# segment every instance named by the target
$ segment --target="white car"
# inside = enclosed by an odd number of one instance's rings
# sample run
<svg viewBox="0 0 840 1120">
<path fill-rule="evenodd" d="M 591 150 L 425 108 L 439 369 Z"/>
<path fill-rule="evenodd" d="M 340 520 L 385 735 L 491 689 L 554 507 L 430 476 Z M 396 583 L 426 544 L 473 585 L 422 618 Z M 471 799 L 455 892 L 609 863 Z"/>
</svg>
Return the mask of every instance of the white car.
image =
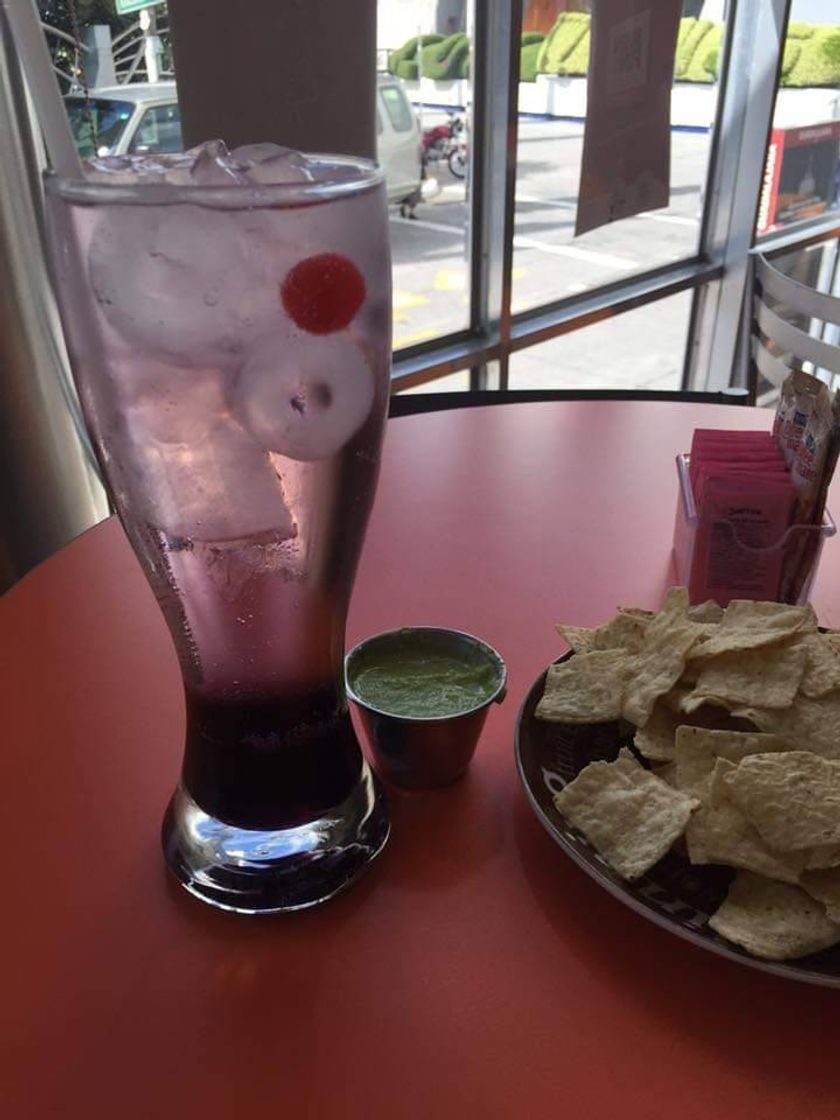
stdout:
<svg viewBox="0 0 840 1120">
<path fill-rule="evenodd" d="M 174 81 L 154 84 L 132 84 L 91 90 L 88 103 L 82 95 L 71 94 L 64 99 L 78 151 L 83 156 L 178 152 L 183 149 L 179 105 Z M 376 124 L 377 130 L 377 157 L 384 169 L 388 201 L 410 211 L 421 198 L 422 160 L 422 141 L 419 123 L 400 81 L 392 76 L 380 74 L 377 78 Z M 97 147 L 94 152 L 90 121 L 92 117 L 95 129 Z"/>
</svg>

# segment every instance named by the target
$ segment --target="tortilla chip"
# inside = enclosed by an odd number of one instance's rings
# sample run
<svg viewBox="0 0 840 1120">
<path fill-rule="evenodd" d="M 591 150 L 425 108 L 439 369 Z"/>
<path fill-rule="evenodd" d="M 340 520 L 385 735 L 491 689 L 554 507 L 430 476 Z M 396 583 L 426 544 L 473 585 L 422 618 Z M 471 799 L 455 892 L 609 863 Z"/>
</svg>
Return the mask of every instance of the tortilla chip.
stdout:
<svg viewBox="0 0 840 1120">
<path fill-rule="evenodd" d="M 754 872 L 783 882 L 796 883 L 805 866 L 804 853 L 777 853 L 771 850 L 754 827 L 728 795 L 728 790 L 722 778 L 725 773 L 735 769 L 735 763 L 723 758 L 718 758 L 710 775 L 703 780 L 703 785 L 690 791 L 701 798 L 701 806 L 687 823 L 685 835 L 688 858 L 692 864 L 721 864 Z M 682 788 L 677 777 L 677 788 Z"/>
<path fill-rule="evenodd" d="M 710 599 L 702 603 L 689 606 L 687 612 L 688 618 L 695 622 L 710 623 L 718 623 L 722 620 L 724 613 L 724 608 L 714 600 Z"/>
<path fill-rule="evenodd" d="M 709 920 L 709 927 L 726 939 L 740 946 L 753 955 L 767 960 L 784 960 L 797 958 L 829 947 L 840 941 L 840 925 L 829 918 L 823 905 L 798 887 L 774 881 L 747 871 L 740 871 L 736 876 L 723 903 Z"/>
<path fill-rule="evenodd" d="M 671 787 L 676 788 L 676 770 L 675 763 L 673 761 L 661 763 L 653 767 L 651 772 L 659 779 Z"/>
<path fill-rule="evenodd" d="M 595 629 L 588 629 L 557 624 L 555 628 L 576 652 L 590 652 L 594 650 L 612 650 L 617 649 L 637 651 L 642 647 L 648 620 L 627 614 L 620 613 L 609 622 Z"/>
<path fill-rule="evenodd" d="M 736 764 L 750 755 L 787 751 L 785 741 L 771 734 L 713 729 L 682 725 L 676 730 L 675 743 L 675 758 L 677 773 L 677 787 L 699 796 L 705 796 L 716 762 L 720 758 Z"/>
<path fill-rule="evenodd" d="M 653 761 L 666 761 L 673 760 L 675 756 L 675 735 L 682 718 L 664 706 L 661 702 L 656 702 L 650 717 L 644 727 L 636 730 L 633 743 L 641 755 Z"/>
<path fill-rule="evenodd" d="M 572 826 L 580 830 L 603 857 L 622 877 L 631 881 L 639 878 L 663 856 L 684 830 L 691 813 L 700 804 L 697 800 L 673 789 L 639 765 L 627 749 L 622 749 L 615 762 L 592 762 L 572 782 L 554 796 L 554 804 Z"/>
<path fill-rule="evenodd" d="M 584 653 L 591 652 L 594 648 L 594 640 L 595 630 L 588 628 L 569 626 L 557 623 L 554 628 L 564 638 L 572 650 L 576 653 Z"/>
<path fill-rule="evenodd" d="M 813 632 L 817 630 L 816 618 L 810 606 L 791 606 L 784 604 L 743 600 L 733 600 L 726 609 L 723 617 L 713 632 L 697 643 L 691 651 L 689 660 L 714 656 L 724 653 L 757 648 L 777 643 L 798 633 Z"/>
<path fill-rule="evenodd" d="M 563 662 L 550 666 L 547 673 L 544 693 L 535 710 L 536 717 L 548 721 L 582 724 L 606 722 L 617 719 L 620 715 L 628 655 L 623 651 L 594 651 L 575 655 Z"/>
<path fill-rule="evenodd" d="M 732 716 L 748 719 L 761 730 L 778 735 L 786 741 L 793 750 L 807 750 L 828 759 L 840 758 L 840 693 L 835 692 L 819 699 L 811 699 L 799 694 L 788 709 L 777 709 L 746 707 L 733 709 Z"/>
<path fill-rule="evenodd" d="M 647 723 L 657 699 L 671 690 L 679 679 L 685 667 L 687 651 L 698 641 L 698 625 L 687 619 L 688 596 L 685 588 L 671 588 L 667 594 L 663 608 L 647 625 L 641 650 L 634 656 L 626 684 L 622 709 L 622 716 L 637 727 L 642 727 Z"/>
<path fill-rule="evenodd" d="M 835 635 L 818 633 L 807 635 L 799 640 L 806 651 L 806 662 L 804 674 L 800 683 L 800 690 L 805 696 L 813 698 L 821 697 L 840 688 L 840 654 Z"/>
<path fill-rule="evenodd" d="M 781 852 L 798 850 L 840 843 L 840 762 L 832 762 L 806 751 L 790 751 L 774 754 L 760 754 L 747 757 L 724 779 L 734 801 L 770 846 Z"/>
<path fill-rule="evenodd" d="M 830 868 L 832 869 L 806 871 L 801 877 L 801 886 L 812 897 L 824 905 L 828 916 L 832 921 L 840 922 L 840 868 Z"/>
<path fill-rule="evenodd" d="M 804 646 L 785 644 L 720 654 L 704 663 L 698 676 L 694 691 L 685 701 L 685 710 L 689 711 L 705 701 L 718 704 L 729 709 L 743 707 L 772 708 L 785 708 L 791 705 L 798 691 L 805 669 L 807 652 Z"/>
<path fill-rule="evenodd" d="M 805 858 L 805 870 L 818 870 L 834 868 L 840 866 L 840 845 L 821 845 L 802 851 Z"/>
</svg>

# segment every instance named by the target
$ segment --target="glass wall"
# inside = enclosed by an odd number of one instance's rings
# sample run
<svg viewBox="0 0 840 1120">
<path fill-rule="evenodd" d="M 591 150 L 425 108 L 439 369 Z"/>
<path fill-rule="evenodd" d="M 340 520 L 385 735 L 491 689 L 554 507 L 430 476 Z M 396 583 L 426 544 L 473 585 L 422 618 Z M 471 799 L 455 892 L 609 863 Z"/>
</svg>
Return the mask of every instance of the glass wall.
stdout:
<svg viewBox="0 0 840 1120">
<path fill-rule="evenodd" d="M 518 133 L 514 257 L 514 312 L 583 292 L 637 273 L 695 255 L 698 251 L 703 198 L 717 98 L 717 72 L 725 27 L 723 19 L 695 19 L 698 5 L 689 1 L 683 5 L 675 62 L 671 110 L 671 176 L 669 205 L 574 237 L 586 113 L 586 77 L 590 54 L 589 3 L 580 6 L 586 11 L 560 15 L 549 31 L 537 59 L 537 73 L 525 72 L 519 102 L 537 111 L 549 108 L 553 117 L 520 114 Z"/>
<path fill-rule="evenodd" d="M 394 348 L 410 347 L 467 328 L 470 321 L 470 283 L 469 250 L 470 191 L 466 157 L 472 105 L 471 42 L 467 32 L 473 21 L 470 3 L 380 0 L 378 7 L 377 59 L 380 73 L 378 115 L 379 156 L 389 180 L 393 180 L 393 160 L 402 160 L 407 172 L 400 181 L 410 186 L 403 194 L 389 183 L 391 206 L 390 228 L 393 262 Z M 397 110 L 400 94 L 386 83 L 386 74 L 399 85 L 414 117 L 414 133 L 397 130 L 388 109 Z"/>
<path fill-rule="evenodd" d="M 772 125 L 768 143 L 760 202 L 757 214 L 756 235 L 763 238 L 781 231 L 791 231 L 803 223 L 817 219 L 840 219 L 840 3 L 816 0 L 792 0 L 776 91 Z"/>
<path fill-rule="evenodd" d="M 686 291 L 606 319 L 518 352 L 511 357 L 509 383 L 510 389 L 571 389 L 590 390 L 603 388 L 672 391 L 680 389 L 690 320 L 693 294 Z"/>
</svg>

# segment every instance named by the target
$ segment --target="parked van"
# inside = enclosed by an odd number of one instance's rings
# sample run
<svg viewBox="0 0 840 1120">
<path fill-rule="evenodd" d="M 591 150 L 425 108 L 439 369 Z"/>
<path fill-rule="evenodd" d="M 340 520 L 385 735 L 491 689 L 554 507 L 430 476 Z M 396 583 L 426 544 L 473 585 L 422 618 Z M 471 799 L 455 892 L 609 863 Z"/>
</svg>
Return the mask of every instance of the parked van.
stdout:
<svg viewBox="0 0 840 1120">
<path fill-rule="evenodd" d="M 183 148 L 179 105 L 174 81 L 152 84 L 130 84 L 91 90 L 88 103 L 82 95 L 71 94 L 64 99 L 78 150 L 85 159 L 95 155 L 178 153 Z M 377 78 L 376 124 L 377 130 L 377 157 L 384 170 L 389 203 L 401 205 L 403 212 L 410 211 L 420 199 L 422 171 L 422 143 L 419 123 L 399 78 L 380 74 Z M 96 152 L 91 134 L 91 117 L 95 128 Z"/>
</svg>

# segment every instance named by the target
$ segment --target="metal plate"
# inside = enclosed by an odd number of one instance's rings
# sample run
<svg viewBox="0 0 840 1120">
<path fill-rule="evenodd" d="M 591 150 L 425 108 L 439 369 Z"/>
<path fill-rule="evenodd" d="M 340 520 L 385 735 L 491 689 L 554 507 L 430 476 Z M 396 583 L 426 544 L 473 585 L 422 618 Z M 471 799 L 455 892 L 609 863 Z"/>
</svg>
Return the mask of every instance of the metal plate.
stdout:
<svg viewBox="0 0 840 1120">
<path fill-rule="evenodd" d="M 787 978 L 828 987 L 840 988 L 840 946 L 789 962 L 773 962 L 756 959 L 707 928 L 707 920 L 724 899 L 734 872 L 719 866 L 695 866 L 672 850 L 640 880 L 630 883 L 619 877 L 577 830 L 571 827 L 554 805 L 552 794 L 574 779 L 589 762 L 596 760 L 614 761 L 621 747 L 632 745 L 632 727 L 615 723 L 582 726 L 537 721 L 533 713 L 544 688 L 545 672 L 532 684 L 517 718 L 515 750 L 518 770 L 527 797 L 538 819 L 564 852 L 610 894 L 649 920 L 696 945 L 747 966 Z"/>
</svg>

